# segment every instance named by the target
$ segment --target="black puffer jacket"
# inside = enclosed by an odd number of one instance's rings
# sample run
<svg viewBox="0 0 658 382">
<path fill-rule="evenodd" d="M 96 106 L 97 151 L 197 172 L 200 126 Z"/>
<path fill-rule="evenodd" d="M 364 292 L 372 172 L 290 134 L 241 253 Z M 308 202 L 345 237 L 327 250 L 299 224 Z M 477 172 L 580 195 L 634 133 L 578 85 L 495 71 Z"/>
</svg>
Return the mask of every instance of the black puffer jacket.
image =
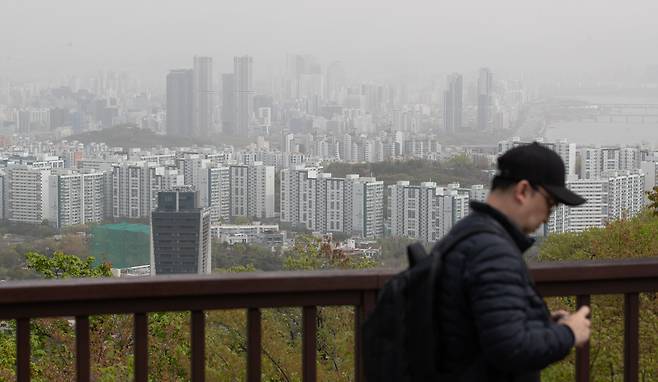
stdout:
<svg viewBox="0 0 658 382">
<path fill-rule="evenodd" d="M 568 327 L 553 323 L 545 303 L 536 291 L 522 256 L 523 252 L 534 243 L 501 213 L 486 204 L 471 202 L 473 212 L 457 224 L 453 229 L 458 230 L 477 225 L 493 228 L 497 233 L 486 233 L 476 234 L 464 240 L 445 256 L 440 284 L 440 299 L 438 304 L 441 359 L 440 370 L 453 375 L 445 380 L 486 382 L 491 381 L 539 381 L 539 370 L 565 357 L 574 343 L 573 333 Z"/>
</svg>

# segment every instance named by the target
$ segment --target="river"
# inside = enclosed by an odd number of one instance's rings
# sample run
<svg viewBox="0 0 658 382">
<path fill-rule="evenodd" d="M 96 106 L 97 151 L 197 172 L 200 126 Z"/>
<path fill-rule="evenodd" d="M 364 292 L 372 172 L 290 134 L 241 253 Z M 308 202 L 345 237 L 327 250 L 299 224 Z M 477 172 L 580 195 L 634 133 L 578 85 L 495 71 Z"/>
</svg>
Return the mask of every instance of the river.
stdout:
<svg viewBox="0 0 658 382">
<path fill-rule="evenodd" d="M 635 117 L 626 123 L 625 117 L 614 117 L 611 122 L 609 118 L 603 117 L 596 121 L 590 120 L 551 122 L 543 134 L 548 141 L 560 139 L 566 139 L 571 142 L 581 145 L 630 145 L 643 144 L 658 147 L 658 118 L 654 117 L 645 118 L 645 122 L 641 123 L 639 118 Z M 595 95 L 593 96 L 576 96 L 562 97 L 566 99 L 584 101 L 594 104 L 658 104 L 658 97 L 631 97 Z M 658 109 L 654 109 L 649 112 L 653 114 L 658 113 Z"/>
</svg>

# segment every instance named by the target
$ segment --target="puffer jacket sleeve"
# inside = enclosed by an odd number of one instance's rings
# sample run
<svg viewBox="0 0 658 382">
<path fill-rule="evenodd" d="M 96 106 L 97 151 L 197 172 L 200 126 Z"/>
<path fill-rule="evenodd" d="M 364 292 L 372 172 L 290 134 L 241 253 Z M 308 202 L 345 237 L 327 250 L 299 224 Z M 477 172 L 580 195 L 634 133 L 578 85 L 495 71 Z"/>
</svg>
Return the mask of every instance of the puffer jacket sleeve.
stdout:
<svg viewBox="0 0 658 382">
<path fill-rule="evenodd" d="M 473 247 L 470 255 L 466 256 L 465 278 L 468 296 L 483 353 L 488 362 L 497 369 L 507 372 L 521 372 L 541 369 L 565 357 L 574 343 L 573 333 L 567 326 L 553 323 L 543 312 L 541 321 L 529 320 L 528 313 L 534 308 L 529 305 L 532 298 L 538 298 L 533 289 L 528 287 L 527 268 L 520 254 L 507 242 L 502 238 L 492 234 L 482 234 L 472 242 L 479 243 Z"/>
</svg>

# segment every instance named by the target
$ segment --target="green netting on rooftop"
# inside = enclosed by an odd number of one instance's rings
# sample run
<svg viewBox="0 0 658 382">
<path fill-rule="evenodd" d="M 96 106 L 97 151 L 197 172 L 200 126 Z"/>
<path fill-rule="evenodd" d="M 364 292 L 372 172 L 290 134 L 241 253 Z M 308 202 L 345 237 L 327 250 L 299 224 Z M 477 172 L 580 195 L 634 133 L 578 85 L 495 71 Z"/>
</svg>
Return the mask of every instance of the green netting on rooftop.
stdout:
<svg viewBox="0 0 658 382">
<path fill-rule="evenodd" d="M 150 225 L 140 224 L 119 223 L 103 225 L 92 228 L 91 248 L 91 255 L 94 256 L 98 264 L 106 262 L 110 263 L 113 268 L 124 268 L 149 264 L 150 260 Z"/>
</svg>

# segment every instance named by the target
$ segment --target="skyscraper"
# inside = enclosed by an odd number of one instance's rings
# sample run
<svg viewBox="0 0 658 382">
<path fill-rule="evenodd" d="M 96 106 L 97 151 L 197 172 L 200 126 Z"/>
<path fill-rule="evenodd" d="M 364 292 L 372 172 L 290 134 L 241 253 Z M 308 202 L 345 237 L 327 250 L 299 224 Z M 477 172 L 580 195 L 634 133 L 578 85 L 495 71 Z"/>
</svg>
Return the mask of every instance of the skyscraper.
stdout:
<svg viewBox="0 0 658 382">
<path fill-rule="evenodd" d="M 189 69 L 172 70 L 167 76 L 167 115 L 166 122 L 167 134 L 172 135 L 178 135 L 182 136 L 190 133 L 192 127 L 193 79 L 193 71 Z"/>
<path fill-rule="evenodd" d="M 446 132 L 455 133 L 461 129 L 462 119 L 462 103 L 463 83 L 463 79 L 461 75 L 457 73 L 454 73 L 447 77 L 447 89 L 444 93 L 444 128 Z"/>
<path fill-rule="evenodd" d="M 233 73 L 222 74 L 222 132 L 228 134 L 235 134 L 236 100 L 235 77 Z"/>
<path fill-rule="evenodd" d="M 491 119 L 491 115 L 493 83 L 492 74 L 491 70 L 487 68 L 481 68 L 479 72 L 478 85 L 478 130 L 483 131 L 489 130 Z"/>
<path fill-rule="evenodd" d="M 250 123 L 252 115 L 254 91 L 252 78 L 253 58 L 249 56 L 234 57 L 234 77 L 236 110 L 235 121 L 236 133 L 247 136 L 250 132 Z"/>
<path fill-rule="evenodd" d="M 151 271 L 152 275 L 187 273 L 208 274 L 211 270 L 210 211 L 206 208 L 199 207 L 197 192 L 188 190 L 175 190 L 158 192 L 158 208 L 152 212 L 151 217 L 152 240 L 151 249 Z"/>
<path fill-rule="evenodd" d="M 212 73 L 212 57 L 200 57 L 194 56 L 193 83 L 193 135 L 201 137 L 208 136 L 213 130 L 214 95 Z"/>
</svg>

